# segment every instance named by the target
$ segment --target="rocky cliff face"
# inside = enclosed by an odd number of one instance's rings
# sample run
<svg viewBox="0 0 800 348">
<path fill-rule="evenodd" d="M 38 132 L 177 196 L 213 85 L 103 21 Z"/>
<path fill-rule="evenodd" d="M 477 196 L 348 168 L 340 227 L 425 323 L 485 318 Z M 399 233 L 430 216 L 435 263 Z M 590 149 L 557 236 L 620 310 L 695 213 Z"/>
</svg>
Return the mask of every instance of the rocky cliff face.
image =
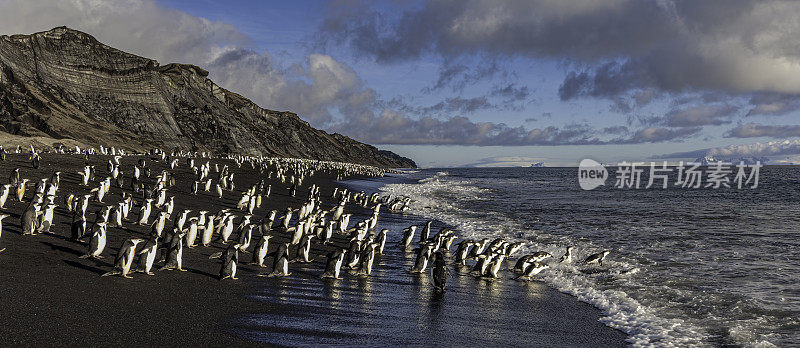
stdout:
<svg viewBox="0 0 800 348">
<path fill-rule="evenodd" d="M 0 36 L 0 130 L 16 135 L 72 139 L 91 145 L 115 146 L 135 150 L 145 150 L 156 147 L 168 150 L 174 149 L 293 157 L 340 161 L 391 167 L 415 167 L 414 161 L 337 134 L 330 134 L 313 128 L 294 113 L 263 109 L 244 97 L 220 87 L 207 78 L 208 72 L 196 66 L 184 64 L 161 65 L 154 60 L 132 55 L 102 44 L 90 35 L 61 26 L 49 31 L 28 35 Z"/>
</svg>

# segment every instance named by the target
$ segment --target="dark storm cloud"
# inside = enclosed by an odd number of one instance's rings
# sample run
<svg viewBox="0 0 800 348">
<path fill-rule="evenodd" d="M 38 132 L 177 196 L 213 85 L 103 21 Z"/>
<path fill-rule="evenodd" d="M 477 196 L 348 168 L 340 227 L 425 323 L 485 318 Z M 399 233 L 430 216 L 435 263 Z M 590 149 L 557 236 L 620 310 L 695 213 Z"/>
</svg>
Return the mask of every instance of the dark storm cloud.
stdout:
<svg viewBox="0 0 800 348">
<path fill-rule="evenodd" d="M 752 107 L 747 114 L 747 116 L 756 116 L 761 115 L 778 116 L 787 114 L 800 109 L 800 96 L 796 95 L 775 93 L 758 93 L 751 97 L 750 102 Z"/>
<path fill-rule="evenodd" d="M 390 16 L 370 8 L 368 3 L 337 7 L 335 14 L 328 17 L 320 31 L 320 41 L 328 45 L 348 45 L 359 55 L 371 57 L 382 63 L 415 59 L 425 56 L 438 56 L 451 60 L 466 56 L 509 57 L 525 57 L 535 59 L 556 59 L 573 67 L 559 90 L 559 96 L 565 100 L 586 96 L 606 98 L 631 91 L 652 89 L 662 92 L 676 93 L 703 90 L 743 93 L 758 91 L 800 94 L 800 23 L 796 19 L 800 3 L 789 1 L 714 1 L 676 0 L 654 1 L 626 0 L 600 1 L 565 0 L 559 1 L 533 0 L 502 1 L 484 0 L 440 0 L 430 1 Z"/>
</svg>

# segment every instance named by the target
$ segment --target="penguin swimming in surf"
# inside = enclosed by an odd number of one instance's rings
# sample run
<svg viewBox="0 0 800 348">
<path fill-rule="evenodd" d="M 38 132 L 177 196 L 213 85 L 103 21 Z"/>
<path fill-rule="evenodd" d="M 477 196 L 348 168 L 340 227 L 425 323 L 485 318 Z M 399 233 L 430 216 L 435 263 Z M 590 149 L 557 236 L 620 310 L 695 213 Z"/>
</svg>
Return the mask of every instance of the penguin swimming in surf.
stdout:
<svg viewBox="0 0 800 348">
<path fill-rule="evenodd" d="M 518 280 L 526 278 L 522 280 L 531 280 L 533 276 L 537 275 L 549 267 L 548 265 L 537 262 L 531 262 L 524 270 L 522 274 L 514 280 Z"/>
<path fill-rule="evenodd" d="M 585 264 L 591 264 L 596 263 L 602 267 L 602 263 L 605 258 L 610 252 L 611 251 L 601 251 L 603 252 L 593 254 L 588 256 L 583 262 Z"/>
<path fill-rule="evenodd" d="M 572 252 L 573 248 L 572 246 L 568 246 L 566 249 L 565 253 L 561 258 L 559 261 L 559 263 L 571 263 L 572 261 Z"/>
</svg>

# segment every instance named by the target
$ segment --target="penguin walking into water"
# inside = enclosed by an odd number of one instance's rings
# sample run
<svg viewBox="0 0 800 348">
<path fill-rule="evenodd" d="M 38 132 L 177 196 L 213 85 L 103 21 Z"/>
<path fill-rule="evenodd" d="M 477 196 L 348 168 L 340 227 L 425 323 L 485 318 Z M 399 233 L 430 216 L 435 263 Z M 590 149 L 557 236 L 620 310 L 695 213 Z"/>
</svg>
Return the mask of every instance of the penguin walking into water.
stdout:
<svg viewBox="0 0 800 348">
<path fill-rule="evenodd" d="M 145 240 L 137 238 L 132 238 L 124 241 L 116 256 L 114 264 L 114 269 L 102 275 L 103 276 L 120 275 L 125 278 L 132 278 L 129 274 L 135 255 L 137 245 Z"/>
<path fill-rule="evenodd" d="M 100 259 L 106 245 L 107 236 L 106 233 L 106 222 L 97 222 L 93 227 L 93 233 L 91 237 L 87 253 L 80 258 L 91 258 Z"/>
<path fill-rule="evenodd" d="M 432 247 L 428 244 L 423 244 L 421 248 L 418 251 L 417 257 L 415 263 L 410 272 L 410 273 L 415 274 L 419 274 L 424 273 L 427 267 L 428 262 L 431 255 Z"/>
<path fill-rule="evenodd" d="M 516 273 L 520 273 L 524 271 L 527 267 L 527 266 L 535 261 L 533 260 L 534 256 L 532 255 L 524 255 L 518 259 L 514 267 L 513 266 L 513 271 Z"/>
<path fill-rule="evenodd" d="M 184 231 L 173 230 L 167 243 L 165 263 L 159 270 L 169 270 L 176 269 L 179 271 L 185 271 L 182 266 L 183 239 L 185 235 Z"/>
<path fill-rule="evenodd" d="M 321 276 L 321 278 L 340 279 L 339 275 L 340 275 L 342 265 L 344 261 L 345 255 L 342 249 L 336 249 L 327 254 L 327 259 L 326 266 L 325 270 Z"/>
<path fill-rule="evenodd" d="M 491 279 L 495 279 L 499 278 L 499 272 L 504 261 L 506 257 L 504 254 L 500 254 L 492 260 L 492 261 L 488 266 L 483 276 Z"/>
<path fill-rule="evenodd" d="M 387 235 L 389 231 L 388 229 L 382 229 L 379 234 L 378 237 L 378 245 L 376 251 L 377 253 L 381 255 L 383 254 L 387 238 Z"/>
<path fill-rule="evenodd" d="M 475 244 L 470 240 L 462 240 L 459 244 L 456 251 L 455 258 L 455 263 L 461 266 L 465 266 L 467 258 L 471 247 Z"/>
<path fill-rule="evenodd" d="M 312 242 L 313 235 L 306 235 L 302 237 L 302 238 L 298 246 L 295 259 L 299 262 L 304 263 L 308 263 L 313 261 L 310 255 L 311 246 Z"/>
<path fill-rule="evenodd" d="M 357 274 L 362 275 L 369 275 L 371 274 L 375 256 L 376 248 L 376 243 L 367 243 L 364 249 L 361 253 L 360 259 L 360 266 Z"/>
<path fill-rule="evenodd" d="M 515 278 L 515 280 L 530 280 L 536 275 L 540 273 L 549 267 L 548 265 L 537 262 L 531 262 L 524 270 L 522 274 Z"/>
<path fill-rule="evenodd" d="M 269 240 L 273 237 L 270 235 L 265 235 L 267 234 L 261 236 L 261 237 L 257 243 L 253 252 L 253 256 L 251 264 L 257 265 L 261 267 L 267 267 L 264 263 L 268 250 L 269 244 Z"/>
<path fill-rule="evenodd" d="M 400 243 L 401 247 L 406 251 L 409 251 L 409 249 L 413 241 L 414 234 L 417 228 L 417 226 L 410 226 L 404 230 L 404 234 L 403 238 Z"/>
<path fill-rule="evenodd" d="M 434 289 L 439 292 L 444 292 L 445 290 L 448 275 L 452 276 L 446 263 L 444 254 L 440 249 L 434 253 L 434 257 L 432 270 L 432 274 L 434 282 Z"/>
<path fill-rule="evenodd" d="M 218 258 L 222 260 L 222 262 L 219 274 L 219 279 L 222 280 L 229 278 L 234 280 L 238 279 L 236 276 L 238 259 L 238 255 L 240 248 L 240 244 L 232 244 L 223 252 L 219 252 L 211 255 L 209 258 L 211 259 Z"/>
</svg>

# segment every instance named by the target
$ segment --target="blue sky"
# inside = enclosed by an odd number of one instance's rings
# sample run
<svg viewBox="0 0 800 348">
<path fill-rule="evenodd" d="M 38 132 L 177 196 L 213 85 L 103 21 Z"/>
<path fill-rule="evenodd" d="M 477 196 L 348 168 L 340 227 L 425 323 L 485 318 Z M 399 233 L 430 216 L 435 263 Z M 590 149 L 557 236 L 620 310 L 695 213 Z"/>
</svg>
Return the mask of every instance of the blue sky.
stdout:
<svg viewBox="0 0 800 348">
<path fill-rule="evenodd" d="M 772 161 L 800 161 L 800 147 L 791 141 L 800 135 L 800 19 L 800 3 L 783 1 L 633 1 L 461 0 L 360 2 L 356 1 L 295 1 L 125 0 L 106 2 L 83 0 L 8 1 L 0 5 L 0 34 L 27 33 L 64 25 L 88 32 L 107 44 L 166 63 L 176 61 L 196 64 L 208 69 L 214 82 L 247 96 L 265 108 L 294 111 L 316 127 L 339 133 L 411 157 L 422 166 L 521 165 L 542 161 L 550 165 L 574 165 L 586 156 L 605 162 L 658 158 L 680 159 L 703 156 L 769 156 Z"/>
</svg>

